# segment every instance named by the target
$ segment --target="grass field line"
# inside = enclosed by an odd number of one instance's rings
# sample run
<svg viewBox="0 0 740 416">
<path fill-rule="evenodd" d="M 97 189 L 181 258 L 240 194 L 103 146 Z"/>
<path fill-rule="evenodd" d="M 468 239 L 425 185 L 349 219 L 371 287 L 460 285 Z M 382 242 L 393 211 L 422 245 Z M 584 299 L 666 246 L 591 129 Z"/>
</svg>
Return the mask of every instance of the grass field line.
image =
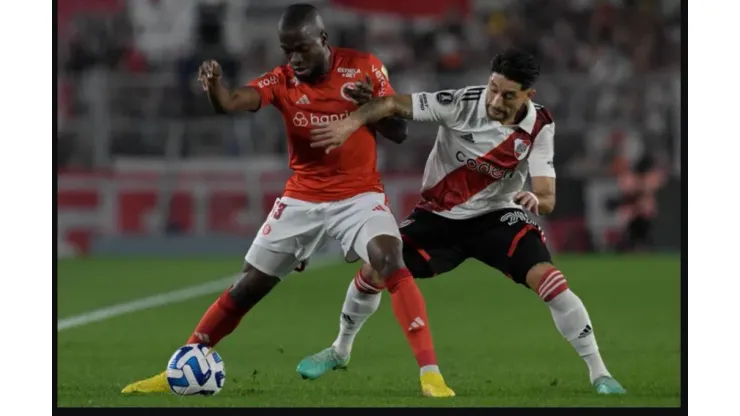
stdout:
<svg viewBox="0 0 740 416">
<path fill-rule="evenodd" d="M 186 301 L 205 295 L 222 291 L 239 277 L 239 273 L 202 284 L 129 301 L 94 310 L 58 320 L 57 325 L 57 332 L 106 320 L 116 317 L 136 312 Z M 311 264 L 308 270 L 312 271 L 338 264 L 334 261 L 320 261 Z"/>
</svg>

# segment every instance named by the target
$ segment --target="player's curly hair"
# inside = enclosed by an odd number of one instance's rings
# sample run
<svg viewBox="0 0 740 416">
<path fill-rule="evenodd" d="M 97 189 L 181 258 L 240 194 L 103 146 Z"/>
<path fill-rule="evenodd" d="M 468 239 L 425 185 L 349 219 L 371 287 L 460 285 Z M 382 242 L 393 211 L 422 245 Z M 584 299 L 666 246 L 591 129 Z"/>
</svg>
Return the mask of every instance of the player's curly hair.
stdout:
<svg viewBox="0 0 740 416">
<path fill-rule="evenodd" d="M 512 81 L 519 83 L 523 89 L 530 88 L 536 81 L 540 73 L 540 67 L 535 56 L 525 51 L 512 48 L 496 55 L 493 59 L 491 65 L 491 71 L 502 75 Z"/>
</svg>

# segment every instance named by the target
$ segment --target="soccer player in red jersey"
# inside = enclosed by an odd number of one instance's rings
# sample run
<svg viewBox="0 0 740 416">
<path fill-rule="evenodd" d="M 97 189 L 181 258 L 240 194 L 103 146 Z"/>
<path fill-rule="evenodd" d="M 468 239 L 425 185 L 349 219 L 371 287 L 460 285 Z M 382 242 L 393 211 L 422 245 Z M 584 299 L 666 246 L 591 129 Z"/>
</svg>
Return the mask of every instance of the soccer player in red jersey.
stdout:
<svg viewBox="0 0 740 416">
<path fill-rule="evenodd" d="M 286 9 L 279 23 L 280 44 L 289 62 L 259 77 L 245 86 L 230 91 L 220 85 L 221 69 L 215 61 L 204 62 L 199 71 L 199 79 L 216 111 L 222 113 L 255 111 L 272 104 L 282 113 L 287 131 L 292 175 L 245 257 L 241 278 L 218 298 L 206 312 L 187 342 L 204 344 L 212 347 L 236 328 L 242 318 L 289 273 L 310 256 L 329 238 L 339 239 L 347 261 L 361 259 L 376 270 L 390 293 L 396 317 L 408 339 L 421 371 L 420 379 L 423 394 L 432 397 L 452 397 L 454 393 L 445 383 L 438 368 L 424 300 L 411 274 L 403 262 L 401 237 L 394 217 L 388 208 L 380 176 L 376 169 L 375 131 L 395 141 L 404 140 L 406 132 L 406 122 L 399 118 L 387 118 L 358 130 L 343 147 L 330 152 L 310 146 L 312 129 L 346 117 L 358 107 L 353 90 L 369 78 L 373 80 L 373 96 L 378 97 L 395 94 L 382 63 L 371 54 L 349 49 L 330 47 L 321 17 L 312 5 L 296 4 Z M 166 372 L 124 387 L 123 393 L 169 391 Z M 377 294 L 382 288 L 365 283 L 351 288 L 353 297 L 366 297 L 368 302 L 379 302 Z"/>
</svg>

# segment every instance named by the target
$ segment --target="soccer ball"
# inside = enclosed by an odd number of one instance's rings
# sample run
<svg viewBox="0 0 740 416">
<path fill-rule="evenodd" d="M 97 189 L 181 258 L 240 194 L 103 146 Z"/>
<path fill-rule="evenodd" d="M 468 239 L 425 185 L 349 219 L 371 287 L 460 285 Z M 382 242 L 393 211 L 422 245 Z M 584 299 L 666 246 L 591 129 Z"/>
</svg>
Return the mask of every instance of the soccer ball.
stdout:
<svg viewBox="0 0 740 416">
<path fill-rule="evenodd" d="M 219 354 L 206 345 L 200 344 L 188 344 L 178 349 L 172 356 L 167 367 L 167 380 L 171 391 L 177 395 L 215 395 L 222 389 L 225 379 L 225 373 L 224 364 Z"/>
</svg>

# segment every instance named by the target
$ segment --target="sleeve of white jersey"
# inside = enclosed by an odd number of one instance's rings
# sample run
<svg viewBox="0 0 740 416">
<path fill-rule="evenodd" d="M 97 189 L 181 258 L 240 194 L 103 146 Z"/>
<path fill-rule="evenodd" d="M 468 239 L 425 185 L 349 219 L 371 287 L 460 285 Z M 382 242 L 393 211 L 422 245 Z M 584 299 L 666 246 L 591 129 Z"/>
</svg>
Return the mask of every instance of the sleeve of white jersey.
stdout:
<svg viewBox="0 0 740 416">
<path fill-rule="evenodd" d="M 435 92 L 420 92 L 411 94 L 413 114 L 412 118 L 414 121 L 431 122 L 435 122 L 448 127 L 455 125 L 457 120 L 459 111 L 458 107 L 462 90 L 446 90 Z"/>
<path fill-rule="evenodd" d="M 554 159 L 554 141 L 555 125 L 552 123 L 543 128 L 536 137 L 528 160 L 529 164 L 529 172 L 531 177 L 556 177 L 553 159 Z"/>
</svg>

